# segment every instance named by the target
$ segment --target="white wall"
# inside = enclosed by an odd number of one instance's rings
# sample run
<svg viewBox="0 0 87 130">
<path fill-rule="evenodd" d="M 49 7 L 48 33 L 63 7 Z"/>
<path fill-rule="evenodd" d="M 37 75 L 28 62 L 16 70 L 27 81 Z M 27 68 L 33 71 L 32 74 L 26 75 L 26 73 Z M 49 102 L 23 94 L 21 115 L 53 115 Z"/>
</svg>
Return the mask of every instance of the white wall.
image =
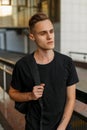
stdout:
<svg viewBox="0 0 87 130">
<path fill-rule="evenodd" d="M 68 56 L 69 51 L 82 52 L 83 52 L 87 53 L 87 0 L 61 0 L 61 52 L 67 54 Z M 80 56 L 79 59 L 80 61 Z"/>
</svg>

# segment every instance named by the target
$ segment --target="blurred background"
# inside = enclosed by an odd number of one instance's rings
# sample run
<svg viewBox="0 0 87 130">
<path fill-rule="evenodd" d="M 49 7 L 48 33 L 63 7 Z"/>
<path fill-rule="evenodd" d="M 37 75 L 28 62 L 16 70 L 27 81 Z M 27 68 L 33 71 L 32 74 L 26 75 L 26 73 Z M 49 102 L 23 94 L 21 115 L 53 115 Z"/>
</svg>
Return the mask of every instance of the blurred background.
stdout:
<svg viewBox="0 0 87 130">
<path fill-rule="evenodd" d="M 43 11 L 43 12 L 47 14 L 52 21 L 54 25 L 55 35 L 55 50 L 59 52 L 67 55 L 71 57 L 74 61 L 79 78 L 79 83 L 77 84 L 76 93 L 76 102 L 71 122 L 74 130 L 86 130 L 87 128 L 87 0 L 0 0 L 0 130 L 24 130 L 24 115 L 21 115 L 23 114 L 17 112 L 14 108 L 14 101 L 11 100 L 8 94 L 9 85 L 11 80 L 12 74 L 13 69 L 16 62 L 22 57 L 26 54 L 34 51 L 36 47 L 34 43 L 28 38 L 28 31 L 27 33 L 28 27 L 28 22 L 31 16 L 37 12 Z"/>
</svg>

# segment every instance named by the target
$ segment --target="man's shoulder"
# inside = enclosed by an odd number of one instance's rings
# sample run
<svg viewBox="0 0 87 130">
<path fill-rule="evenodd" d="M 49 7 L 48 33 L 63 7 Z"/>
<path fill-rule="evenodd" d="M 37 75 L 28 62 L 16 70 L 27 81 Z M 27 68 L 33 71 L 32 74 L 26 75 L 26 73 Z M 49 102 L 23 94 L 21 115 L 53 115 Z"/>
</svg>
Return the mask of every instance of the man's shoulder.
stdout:
<svg viewBox="0 0 87 130">
<path fill-rule="evenodd" d="M 60 60 L 64 60 L 68 61 L 71 60 L 71 56 L 70 58 L 69 56 L 59 52 L 55 51 L 56 58 L 58 58 Z"/>
<path fill-rule="evenodd" d="M 56 57 L 55 60 L 56 58 L 56 63 L 61 65 L 62 66 L 66 67 L 64 66 L 68 67 L 71 67 L 74 63 L 71 57 L 68 56 L 64 54 L 57 52 L 55 52 Z"/>
<path fill-rule="evenodd" d="M 29 63 L 31 56 L 33 56 L 33 53 L 29 54 L 27 54 L 21 58 L 16 62 L 16 66 L 25 66 L 26 64 L 30 64 Z"/>
</svg>

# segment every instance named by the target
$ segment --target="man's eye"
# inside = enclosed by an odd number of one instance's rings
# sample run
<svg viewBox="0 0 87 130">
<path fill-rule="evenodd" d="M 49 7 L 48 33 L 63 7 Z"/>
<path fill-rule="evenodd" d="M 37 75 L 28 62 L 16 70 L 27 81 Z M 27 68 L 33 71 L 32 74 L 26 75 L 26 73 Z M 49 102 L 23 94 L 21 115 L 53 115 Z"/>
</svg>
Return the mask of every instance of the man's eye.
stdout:
<svg viewBox="0 0 87 130">
<path fill-rule="evenodd" d="M 53 28 L 51 31 L 50 29 L 50 33 L 53 33 L 54 32 Z"/>
<path fill-rule="evenodd" d="M 45 33 L 46 32 L 41 32 L 40 35 L 44 35 Z"/>
</svg>

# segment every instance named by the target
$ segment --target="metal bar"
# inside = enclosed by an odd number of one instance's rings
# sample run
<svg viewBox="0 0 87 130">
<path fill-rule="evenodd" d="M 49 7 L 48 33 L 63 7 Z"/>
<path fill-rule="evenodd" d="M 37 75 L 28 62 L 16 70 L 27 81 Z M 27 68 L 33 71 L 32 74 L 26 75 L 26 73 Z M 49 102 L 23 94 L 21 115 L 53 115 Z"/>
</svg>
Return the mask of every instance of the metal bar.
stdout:
<svg viewBox="0 0 87 130">
<path fill-rule="evenodd" d="M 74 52 L 70 51 L 69 54 L 70 57 L 72 57 L 72 55 L 82 55 L 85 63 L 87 58 L 87 53 L 78 52 Z"/>
<path fill-rule="evenodd" d="M 5 95 L 6 87 L 6 71 L 5 71 L 6 69 L 6 65 L 4 65 L 3 74 L 3 89 L 4 87 L 3 95 L 3 99 L 5 99 Z"/>
<path fill-rule="evenodd" d="M 69 54 L 78 54 L 83 55 L 87 55 L 87 53 L 78 52 L 74 52 L 70 51 Z"/>
</svg>

